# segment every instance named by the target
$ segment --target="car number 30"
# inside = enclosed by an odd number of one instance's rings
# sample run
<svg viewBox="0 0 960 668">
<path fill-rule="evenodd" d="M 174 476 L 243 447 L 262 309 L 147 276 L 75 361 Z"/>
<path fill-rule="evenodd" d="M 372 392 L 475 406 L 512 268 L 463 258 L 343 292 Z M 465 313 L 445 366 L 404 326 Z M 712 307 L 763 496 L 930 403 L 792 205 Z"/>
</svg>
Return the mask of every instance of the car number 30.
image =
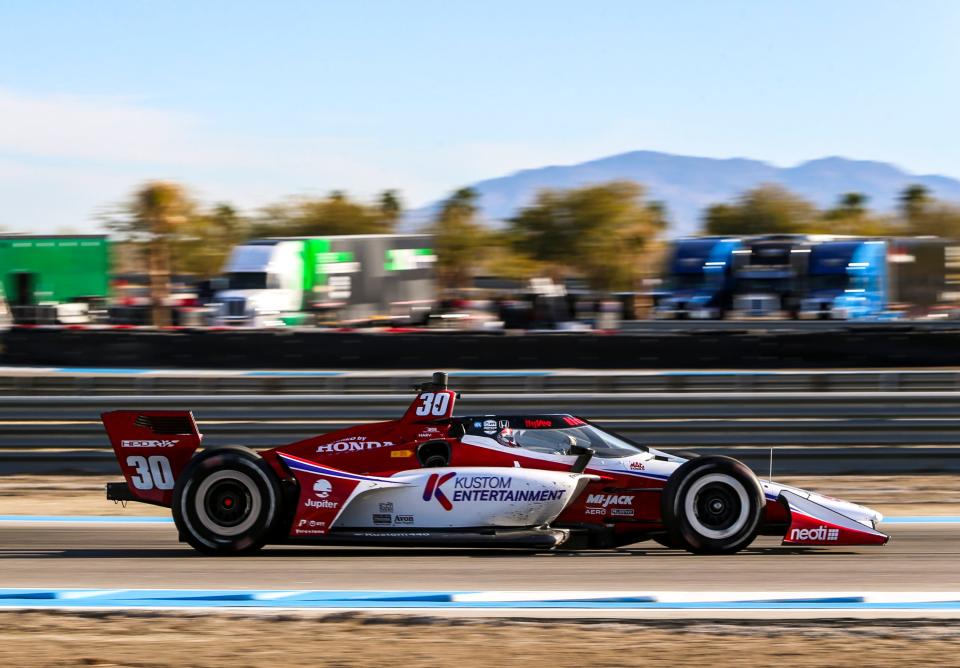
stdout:
<svg viewBox="0 0 960 668">
<path fill-rule="evenodd" d="M 153 489 L 166 490 L 173 489 L 175 481 L 169 461 L 167 457 L 158 455 L 147 457 L 137 455 L 127 457 L 126 464 L 136 470 L 129 480 L 137 490 L 149 490 Z"/>
<path fill-rule="evenodd" d="M 450 394 L 445 392 L 434 393 L 432 392 L 426 392 L 421 394 L 419 398 L 421 402 L 416 409 L 415 414 L 419 416 L 425 416 L 429 415 L 438 416 L 445 416 L 450 403 Z"/>
</svg>

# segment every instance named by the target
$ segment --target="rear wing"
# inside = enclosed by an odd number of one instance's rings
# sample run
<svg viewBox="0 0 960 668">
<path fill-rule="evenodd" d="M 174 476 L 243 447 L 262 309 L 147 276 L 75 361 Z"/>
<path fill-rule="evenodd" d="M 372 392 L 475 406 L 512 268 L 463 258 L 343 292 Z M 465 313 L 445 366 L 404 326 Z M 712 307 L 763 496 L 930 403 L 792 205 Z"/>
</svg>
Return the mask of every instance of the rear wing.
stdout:
<svg viewBox="0 0 960 668">
<path fill-rule="evenodd" d="M 132 500 L 164 506 L 171 506 L 175 481 L 186 466 L 203 438 L 190 411 L 144 411 L 120 410 L 103 413 L 101 418 L 123 474 Z"/>
</svg>

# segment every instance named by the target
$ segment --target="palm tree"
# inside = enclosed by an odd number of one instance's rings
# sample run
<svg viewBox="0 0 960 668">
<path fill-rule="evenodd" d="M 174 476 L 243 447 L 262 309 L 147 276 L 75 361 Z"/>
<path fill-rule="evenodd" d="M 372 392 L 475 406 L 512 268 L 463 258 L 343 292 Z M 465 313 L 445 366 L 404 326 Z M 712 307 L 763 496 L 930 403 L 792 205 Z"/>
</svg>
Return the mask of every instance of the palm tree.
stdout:
<svg viewBox="0 0 960 668">
<path fill-rule="evenodd" d="M 434 236 L 434 243 L 438 258 L 437 271 L 439 281 L 444 288 L 457 288 L 466 287 L 471 277 L 473 268 L 483 254 L 487 238 L 486 231 L 478 221 L 478 193 L 470 188 L 461 188 L 453 193 L 442 205 L 432 224 L 430 231 Z"/>
<path fill-rule="evenodd" d="M 839 208 L 845 213 L 849 215 L 862 215 L 865 211 L 865 206 L 868 198 L 862 193 L 856 192 L 849 192 L 842 195 L 840 199 L 840 204 Z"/>
<path fill-rule="evenodd" d="M 181 186 L 172 182 L 156 181 L 146 183 L 135 193 L 127 208 L 128 217 L 126 221 L 127 231 L 146 242 L 153 324 L 158 327 L 169 326 L 171 319 L 167 302 L 170 292 L 170 242 L 178 227 L 188 220 L 193 208 L 193 204 Z"/>
<path fill-rule="evenodd" d="M 924 185 L 914 184 L 906 187 L 900 197 L 900 203 L 901 211 L 909 226 L 912 230 L 917 227 L 920 220 L 931 199 L 930 192 Z"/>
</svg>

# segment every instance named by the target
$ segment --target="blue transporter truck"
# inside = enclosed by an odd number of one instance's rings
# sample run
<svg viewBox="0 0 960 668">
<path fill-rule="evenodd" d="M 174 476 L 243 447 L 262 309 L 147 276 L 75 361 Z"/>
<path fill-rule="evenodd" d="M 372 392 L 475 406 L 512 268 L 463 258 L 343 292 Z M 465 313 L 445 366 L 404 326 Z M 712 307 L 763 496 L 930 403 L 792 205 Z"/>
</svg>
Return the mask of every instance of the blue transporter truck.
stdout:
<svg viewBox="0 0 960 668">
<path fill-rule="evenodd" d="M 816 245 L 831 237 L 793 234 L 776 234 L 749 237 L 744 240 L 744 247 L 735 251 L 733 271 L 734 289 L 731 318 L 800 318 L 802 300 L 805 293 L 810 253 Z"/>
<path fill-rule="evenodd" d="M 944 317 L 955 311 L 955 306 L 960 299 L 960 248 L 954 241 L 932 237 L 882 239 L 838 239 L 821 243 L 811 248 L 805 295 L 802 304 L 801 317 L 813 319 L 833 319 L 837 320 Z"/>
<path fill-rule="evenodd" d="M 741 239 L 726 237 L 697 237 L 676 240 L 672 246 L 665 267 L 663 289 L 655 294 L 654 317 L 660 319 L 723 319 L 731 307 L 733 291 L 733 277 L 734 255 L 742 246 Z"/>
<path fill-rule="evenodd" d="M 841 239 L 821 242 L 810 249 L 805 295 L 801 303 L 800 317 L 807 319 L 828 319 L 849 320 L 878 318 L 887 313 L 890 284 L 888 269 L 888 245 L 886 241 L 866 239 Z"/>
</svg>

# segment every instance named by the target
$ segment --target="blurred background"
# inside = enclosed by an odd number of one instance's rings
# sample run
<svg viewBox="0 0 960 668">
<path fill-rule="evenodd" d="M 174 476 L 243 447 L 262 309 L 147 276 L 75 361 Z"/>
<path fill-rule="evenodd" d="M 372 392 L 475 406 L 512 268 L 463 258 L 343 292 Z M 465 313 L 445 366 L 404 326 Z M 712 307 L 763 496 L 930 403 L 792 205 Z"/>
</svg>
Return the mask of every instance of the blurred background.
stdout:
<svg viewBox="0 0 960 668">
<path fill-rule="evenodd" d="M 951 33 L 959 10 L 950 2 L 929 2 L 908 12 L 896 2 L 809 5 L 689 2 L 672 8 L 614 2 L 599 13 L 569 2 L 496 4 L 489 10 L 438 4 L 339 6 L 292 2 L 268 9 L 256 3 L 175 3 L 162 12 L 147 5 L 66 3 L 4 4 L 0 34 L 6 53 L 0 65 L 0 267 L 5 321 L 25 325 L 102 325 L 206 327 L 415 327 L 463 330 L 615 329 L 641 320 L 943 320 L 957 317 L 956 238 L 960 232 L 960 164 L 954 118 L 960 97 L 950 79 L 959 54 Z"/>
</svg>

